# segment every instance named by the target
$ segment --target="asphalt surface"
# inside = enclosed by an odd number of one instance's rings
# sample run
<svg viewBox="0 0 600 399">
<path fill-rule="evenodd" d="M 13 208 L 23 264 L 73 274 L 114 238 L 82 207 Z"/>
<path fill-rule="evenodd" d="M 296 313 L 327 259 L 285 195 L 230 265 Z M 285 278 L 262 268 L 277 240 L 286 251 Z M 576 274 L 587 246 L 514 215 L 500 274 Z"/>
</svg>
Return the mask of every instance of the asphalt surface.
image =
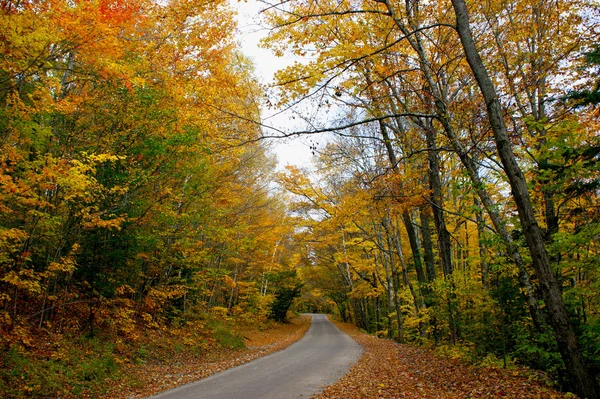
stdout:
<svg viewBox="0 0 600 399">
<path fill-rule="evenodd" d="M 346 374 L 352 364 L 360 358 L 362 347 L 330 322 L 325 315 L 313 314 L 310 328 L 302 339 L 287 348 L 238 367 L 221 372 L 199 381 L 176 388 L 151 397 L 151 399 L 281 399 L 307 398 L 321 391 L 323 387 L 330 385 Z"/>
</svg>

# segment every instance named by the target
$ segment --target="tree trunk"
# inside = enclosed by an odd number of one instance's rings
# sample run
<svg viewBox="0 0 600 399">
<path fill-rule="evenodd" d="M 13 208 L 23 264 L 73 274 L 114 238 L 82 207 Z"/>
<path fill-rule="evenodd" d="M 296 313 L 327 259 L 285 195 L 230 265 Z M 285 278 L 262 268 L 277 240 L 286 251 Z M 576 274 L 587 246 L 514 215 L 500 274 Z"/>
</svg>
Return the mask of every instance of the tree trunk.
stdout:
<svg viewBox="0 0 600 399">
<path fill-rule="evenodd" d="M 413 255 L 413 259 L 418 280 L 419 286 L 425 286 L 427 281 L 423 267 L 421 256 L 420 248 L 418 243 L 416 230 L 414 226 L 412 218 L 409 212 L 405 211 L 402 214 L 402 220 L 407 232 L 409 238 L 409 242 Z"/>
<path fill-rule="evenodd" d="M 393 241 L 396 247 L 402 269 L 402 273 L 404 284 L 408 286 L 414 300 L 415 310 L 415 317 L 419 319 L 419 333 L 421 337 L 425 337 L 427 335 L 426 331 L 426 327 L 421 318 L 422 310 L 426 308 L 426 305 L 424 297 L 421 292 L 418 292 L 422 295 L 417 295 L 409 278 L 407 268 L 404 259 L 400 234 L 400 227 L 399 222 L 397 219 L 395 225 L 391 224 L 391 218 L 388 214 L 388 221 L 390 222 L 393 233 Z M 419 286 L 426 288 L 425 281 Z M 428 291 L 425 288 L 424 291 Z"/>
<path fill-rule="evenodd" d="M 600 399 L 600 390 L 597 382 L 585 365 L 574 329 L 569 320 L 560 289 L 552 272 L 542 232 L 538 225 L 530 198 L 525 178 L 516 160 L 506 128 L 499 100 L 493 83 L 475 45 L 471 34 L 468 11 L 464 0 L 451 0 L 456 14 L 457 30 L 468 62 L 484 98 L 498 153 L 511 187 L 524 234 L 540 284 L 540 288 L 549 315 L 550 322 L 554 330 L 559 349 L 575 392 L 584 399 Z"/>
<path fill-rule="evenodd" d="M 475 196 L 474 201 L 475 209 L 475 213 L 477 224 L 478 242 L 480 263 L 481 269 L 481 281 L 485 290 L 489 289 L 489 264 L 487 263 L 486 254 L 487 250 L 486 246 L 484 242 L 484 237 L 485 223 L 481 209 L 481 204 L 479 200 Z"/>
<path fill-rule="evenodd" d="M 398 293 L 399 291 L 398 281 L 395 268 L 393 264 L 393 259 L 389 255 L 386 259 L 386 251 L 388 256 L 389 254 L 390 248 L 388 242 L 388 249 L 384 244 L 383 233 L 380 228 L 374 225 L 377 242 L 381 255 L 381 261 L 386 272 L 386 278 L 388 285 L 388 293 L 393 300 L 393 304 L 396 315 L 396 318 L 398 329 L 395 339 L 398 343 L 403 343 L 404 334 L 403 321 L 403 317 L 401 310 Z M 385 222 L 381 225 L 385 227 Z"/>
<path fill-rule="evenodd" d="M 427 126 L 425 130 L 428 149 L 429 175 L 430 186 L 432 194 L 430 199 L 434 217 L 434 223 L 436 227 L 439 248 L 442 267 L 445 277 L 449 277 L 453 273 L 452 256 L 450 234 L 446 227 L 443 206 L 442 184 L 439 173 L 440 169 L 439 159 L 435 135 L 436 134 L 432 126 Z"/>
<path fill-rule="evenodd" d="M 385 282 L 381 281 L 382 286 L 386 289 L 387 302 L 388 310 L 388 315 L 395 309 L 397 312 L 398 308 L 395 304 L 395 294 L 393 288 L 391 276 L 387 266 L 385 265 L 385 261 L 382 255 L 382 266 L 385 272 Z M 393 327 L 392 318 L 388 316 L 388 339 L 395 339 L 393 331 Z M 377 228 L 375 228 L 376 240 L 381 244 L 380 234 Z M 375 254 L 374 258 L 376 269 L 379 267 L 378 257 Z"/>
<path fill-rule="evenodd" d="M 421 295 L 425 295 L 426 293 L 423 289 L 426 285 L 427 280 L 423 269 L 423 265 L 415 228 L 410 214 L 406 209 L 402 213 L 402 219 L 408 234 L 411 251 L 413 255 L 413 259 L 421 293 Z M 385 124 L 380 119 L 379 123 L 380 127 L 380 131 L 383 137 L 391 167 L 396 172 L 398 168 L 398 162 Z"/>
<path fill-rule="evenodd" d="M 545 318 L 540 308 L 531 283 L 529 274 L 519 251 L 512 238 L 506 229 L 505 222 L 501 217 L 487 191 L 484 183 L 479 175 L 477 165 L 473 159 L 467 152 L 459 141 L 455 132 L 449 121 L 444 117 L 440 117 L 441 122 L 453 148 L 459 157 L 463 165 L 466 169 L 470 179 L 474 186 L 478 196 L 482 203 L 497 233 L 503 241 L 505 245 L 507 253 L 519 270 L 518 281 L 525 297 L 526 302 L 535 327 L 539 329 L 545 323 Z"/>
<path fill-rule="evenodd" d="M 428 211 L 425 207 L 420 207 L 420 211 L 421 231 L 423 246 L 424 254 L 424 258 L 427 274 L 427 281 L 430 282 L 434 281 L 436 277 L 436 273 L 434 260 L 433 245 L 431 237 L 430 225 L 430 215 Z"/>
</svg>

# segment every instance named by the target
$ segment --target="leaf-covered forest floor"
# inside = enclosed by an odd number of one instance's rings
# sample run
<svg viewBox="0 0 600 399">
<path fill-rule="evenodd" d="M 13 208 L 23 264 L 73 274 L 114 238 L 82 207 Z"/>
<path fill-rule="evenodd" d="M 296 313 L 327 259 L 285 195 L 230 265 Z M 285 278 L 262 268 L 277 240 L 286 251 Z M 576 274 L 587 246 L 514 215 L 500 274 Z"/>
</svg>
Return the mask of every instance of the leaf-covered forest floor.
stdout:
<svg viewBox="0 0 600 399">
<path fill-rule="evenodd" d="M 54 391 L 63 399 L 85 398 L 90 399 L 133 399 L 146 397 L 245 363 L 285 348 L 300 339 L 310 326 L 310 318 L 301 316 L 286 324 L 273 323 L 262 329 L 250 328 L 235 331 L 235 336 L 217 332 L 198 348 L 171 332 L 160 336 L 146 337 L 140 341 L 155 340 L 145 346 L 138 341 L 135 354 L 122 352 L 118 344 L 108 350 L 97 345 L 81 352 L 82 363 L 80 368 L 58 369 L 56 361 L 44 366 L 23 358 L 20 364 L 10 357 L 12 364 L 2 365 L 18 373 L 22 382 L 20 394 L 10 395 L 3 380 L 7 375 L 5 369 L 0 380 L 0 393 L 8 393 L 10 398 L 36 398 L 59 397 L 50 393 L 49 386 L 41 393 L 39 385 L 57 384 L 62 387 Z M 398 344 L 390 340 L 377 338 L 361 332 L 353 325 L 335 322 L 338 327 L 347 333 L 364 347 L 363 356 L 351 369 L 347 375 L 311 399 L 472 399 L 496 398 L 529 399 L 577 399 L 575 395 L 557 391 L 540 380 L 534 372 L 523 369 L 472 366 L 455 359 L 444 358 L 427 348 Z M 89 380 L 89 384 L 71 385 L 76 380 L 59 377 L 70 373 L 82 374 L 76 381 Z M 57 352 L 51 358 L 64 358 L 63 363 L 76 362 L 75 355 L 68 356 Z M 245 346 L 235 344 L 235 339 L 242 336 Z M 105 358 L 110 360 L 111 367 L 106 366 Z M 74 343 L 70 351 L 80 345 Z M 36 383 L 43 376 L 44 380 Z"/>
<path fill-rule="evenodd" d="M 311 399 L 449 399 L 477 399 L 488 398 L 539 399 L 578 398 L 574 395 L 558 391 L 537 380 L 531 371 L 516 369 L 506 369 L 491 367 L 472 366 L 455 359 L 444 358 L 425 348 L 408 345 L 401 345 L 389 340 L 381 339 L 359 332 L 354 325 L 335 322 L 337 326 L 351 336 L 364 347 L 363 356 L 347 375 Z"/>
<path fill-rule="evenodd" d="M 273 323 L 269 328 L 261 330 L 253 328 L 239 331 L 240 335 L 244 337 L 246 348 L 230 349 L 221 348 L 201 356 L 197 356 L 189 352 L 177 352 L 165 353 L 163 359 L 154 359 L 139 365 L 123 368 L 130 375 L 120 384 L 116 384 L 110 387 L 102 398 L 123 399 L 142 398 L 188 383 L 207 377 L 213 374 L 251 361 L 258 358 L 283 349 L 300 339 L 308 329 L 310 325 L 310 318 L 302 315 L 285 324 Z M 135 386 L 131 386 L 131 381 L 135 381 Z"/>
</svg>

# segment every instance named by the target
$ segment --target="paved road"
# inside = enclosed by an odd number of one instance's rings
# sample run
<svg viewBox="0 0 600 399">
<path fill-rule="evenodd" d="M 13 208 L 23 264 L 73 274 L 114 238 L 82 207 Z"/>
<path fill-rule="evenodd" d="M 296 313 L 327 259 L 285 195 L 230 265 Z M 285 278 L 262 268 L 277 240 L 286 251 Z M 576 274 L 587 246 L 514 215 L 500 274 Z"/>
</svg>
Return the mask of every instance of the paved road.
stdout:
<svg viewBox="0 0 600 399">
<path fill-rule="evenodd" d="M 362 351 L 361 346 L 336 327 L 323 315 L 312 315 L 312 323 L 310 328 L 302 339 L 286 349 L 261 358 L 241 366 L 221 372 L 202 380 L 151 397 L 151 399 L 281 399 L 307 398 L 319 392 L 322 387 L 332 384 L 347 372 L 351 364 L 358 360 Z"/>
</svg>

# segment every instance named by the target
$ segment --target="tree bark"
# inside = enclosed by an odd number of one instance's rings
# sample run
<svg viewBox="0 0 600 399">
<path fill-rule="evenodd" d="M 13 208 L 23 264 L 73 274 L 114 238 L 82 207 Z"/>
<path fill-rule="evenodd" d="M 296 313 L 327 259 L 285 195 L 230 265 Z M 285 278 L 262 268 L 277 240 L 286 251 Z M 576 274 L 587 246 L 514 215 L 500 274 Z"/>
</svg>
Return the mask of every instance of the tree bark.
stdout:
<svg viewBox="0 0 600 399">
<path fill-rule="evenodd" d="M 554 330 L 559 349 L 575 392 L 584 399 L 600 399 L 600 390 L 597 382 L 585 365 L 574 329 L 569 319 L 560 289 L 552 271 L 542 232 L 537 222 L 524 176 L 517 162 L 509 138 L 495 87 L 475 45 L 471 32 L 468 11 L 464 0 L 451 0 L 456 14 L 456 28 L 468 62 L 484 98 L 498 153 L 510 184 L 524 234 L 540 284 L 540 288 L 549 315 L 550 322 Z"/>
<path fill-rule="evenodd" d="M 526 302 L 535 327 L 539 329 L 545 323 L 545 318 L 538 304 L 538 301 L 531 283 L 529 274 L 520 253 L 511 236 L 506 229 L 505 222 L 501 217 L 488 193 L 484 183 L 480 177 L 478 171 L 478 166 L 462 145 L 459 140 L 453 128 L 447 118 L 443 116 L 440 118 L 454 151 L 457 153 L 463 165 L 466 169 L 470 179 L 474 186 L 478 196 L 482 203 L 497 233 L 503 241 L 508 255 L 519 270 L 518 281 L 525 297 Z"/>
<path fill-rule="evenodd" d="M 453 272 L 451 243 L 450 234 L 446 226 L 443 207 L 443 202 L 442 183 L 440 177 L 440 167 L 436 141 L 435 132 L 432 126 L 426 126 L 425 131 L 428 150 L 429 176 L 430 187 L 432 191 L 431 202 L 437 234 L 439 248 L 442 267 L 445 277 L 449 277 Z"/>
<path fill-rule="evenodd" d="M 404 339 L 404 335 L 403 316 L 401 310 L 399 298 L 398 294 L 400 289 L 399 285 L 399 281 L 393 259 L 391 250 L 389 234 L 386 227 L 384 219 L 381 224 L 382 227 L 386 229 L 387 238 L 384 242 L 383 231 L 377 227 L 375 229 L 377 236 L 378 245 L 381 253 L 381 259 L 386 271 L 386 275 L 389 277 L 388 284 L 391 284 L 391 293 L 393 296 L 393 302 L 396 315 L 396 319 L 398 326 L 398 330 L 395 339 L 398 343 L 403 343 Z M 385 245 L 385 241 L 387 241 L 387 246 Z"/>
<path fill-rule="evenodd" d="M 484 242 L 484 238 L 485 222 L 483 217 L 483 213 L 481 209 L 481 204 L 479 200 L 475 196 L 474 200 L 476 221 L 477 221 L 478 244 L 481 269 L 481 281 L 484 289 L 489 290 L 489 265 L 486 258 L 487 248 Z"/>
<path fill-rule="evenodd" d="M 411 215 L 408 211 L 404 211 L 401 216 L 404 225 L 407 231 L 409 242 L 413 255 L 413 259 L 418 280 L 419 286 L 424 286 L 427 282 L 427 281 L 423 267 L 420 248 L 418 243 L 416 230 Z"/>
<path fill-rule="evenodd" d="M 421 232 L 423 245 L 424 257 L 427 275 L 427 281 L 430 282 L 434 281 L 436 277 L 436 273 L 434 259 L 433 247 L 430 228 L 430 216 L 427 209 L 425 207 L 421 207 L 420 209 Z"/>
</svg>

